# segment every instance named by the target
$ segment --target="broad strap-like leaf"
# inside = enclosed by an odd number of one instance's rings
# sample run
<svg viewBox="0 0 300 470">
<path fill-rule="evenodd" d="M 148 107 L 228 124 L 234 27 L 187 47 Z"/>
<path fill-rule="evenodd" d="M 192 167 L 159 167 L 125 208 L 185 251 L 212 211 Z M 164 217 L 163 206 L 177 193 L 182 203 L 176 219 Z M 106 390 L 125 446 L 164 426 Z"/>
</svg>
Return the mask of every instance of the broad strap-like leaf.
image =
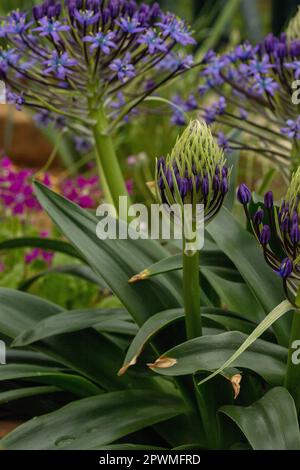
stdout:
<svg viewBox="0 0 300 470">
<path fill-rule="evenodd" d="M 86 309 L 82 310 L 65 311 L 49 317 L 37 323 L 32 327 L 24 331 L 13 341 L 12 346 L 15 347 L 22 347 L 52 336 L 74 332 L 97 326 L 97 331 L 101 331 L 102 322 L 106 332 L 107 332 L 106 323 L 110 321 L 110 323 L 114 322 L 115 326 L 114 332 L 123 333 L 123 323 L 118 331 L 117 327 L 119 321 L 126 320 L 130 320 L 128 313 L 123 309 Z"/>
<path fill-rule="evenodd" d="M 185 406 L 182 400 L 171 395 L 163 394 L 150 390 L 127 390 L 129 391 L 113 392 L 104 394 L 94 397 L 76 401 L 52 413 L 38 417 L 22 425 L 2 440 L 0 444 L 3 449 L 14 450 L 69 450 L 74 449 L 78 450 L 98 448 L 103 445 L 108 445 L 117 440 L 144 428 L 177 416 L 184 412 Z"/>
<path fill-rule="evenodd" d="M 42 271 L 26 280 L 21 283 L 18 288 L 24 291 L 28 290 L 32 285 L 40 279 L 44 277 L 53 275 L 53 274 L 67 275 L 79 278 L 97 285 L 102 289 L 108 288 L 104 281 L 100 279 L 100 276 L 94 273 L 89 266 L 77 264 L 71 265 L 57 266 L 50 268 L 44 271 Z"/>
<path fill-rule="evenodd" d="M 150 318 L 140 329 L 131 344 L 126 355 L 123 365 L 119 372 L 119 375 L 123 375 L 127 370 L 131 366 L 135 365 L 140 354 L 145 346 L 145 344 L 153 339 L 153 337 L 165 328 L 175 323 L 184 318 L 184 313 L 183 309 L 172 309 L 166 311 L 160 312 Z"/>
<path fill-rule="evenodd" d="M 154 339 L 156 335 L 168 327 L 178 322 L 182 322 L 182 328 L 184 328 L 184 309 L 173 309 L 157 313 L 144 323 L 133 340 L 128 350 L 122 367 L 119 372 L 121 376 L 127 371 L 129 367 L 135 365 L 139 357 L 146 345 Z M 227 328 L 231 326 L 240 327 L 242 330 L 246 328 L 246 332 L 250 332 L 255 328 L 251 324 L 235 318 L 231 318 L 227 315 L 234 314 L 233 312 L 226 312 L 220 309 L 208 307 L 202 307 L 202 313 L 205 325 L 207 320 Z"/>
<path fill-rule="evenodd" d="M 50 384 L 59 388 L 70 392 L 79 397 L 85 397 L 99 394 L 102 390 L 93 383 L 84 377 L 75 374 L 65 373 L 59 369 L 30 364 L 16 364 L 10 363 L 1 368 L 0 381 L 11 380 L 24 380 Z"/>
<path fill-rule="evenodd" d="M 0 405 L 4 404 L 21 399 L 36 396 L 60 392 L 63 391 L 57 387 L 51 386 L 36 386 L 34 387 L 29 387 L 11 390 L 4 392 L 0 393 Z"/>
<path fill-rule="evenodd" d="M 46 354 L 72 370 L 83 375 L 87 378 L 97 383 L 105 389 L 118 389 L 125 386 L 126 380 L 123 385 L 117 376 L 117 372 L 121 366 L 123 359 L 123 351 L 104 336 L 92 329 L 87 329 L 82 331 L 65 334 L 50 338 L 34 344 L 34 348 L 41 352 Z M 6 289 L 0 288 L 0 332 L 13 339 L 28 329 L 30 329 L 38 322 L 62 312 L 62 308 L 50 302 L 32 295 L 11 289 Z"/>
<path fill-rule="evenodd" d="M 223 364 L 227 357 L 232 357 L 233 353 L 240 348 L 247 338 L 245 334 L 237 332 L 228 332 L 216 335 L 199 337 L 181 344 L 166 352 L 156 361 L 150 365 L 151 369 L 159 374 L 171 376 L 177 376 L 193 374 L 203 371 L 211 371 Z M 245 368 L 253 371 L 260 375 L 268 382 L 273 385 L 281 385 L 283 382 L 287 357 L 287 349 L 278 345 L 262 340 L 258 340 L 234 360 L 227 364 L 226 370 L 230 367 Z M 225 368 L 219 369 L 223 371 Z"/>
<path fill-rule="evenodd" d="M 161 274 L 165 274 L 169 272 L 182 270 L 182 254 L 176 254 L 166 257 L 150 266 L 145 268 L 142 272 L 133 277 L 135 281 L 142 281 L 149 278 L 157 276 Z M 235 271 L 235 266 L 226 255 L 219 250 L 202 250 L 201 253 L 199 268 L 203 266 L 221 270 L 223 269 L 224 273 L 226 272 Z M 242 280 L 241 276 L 238 278 Z"/>
<path fill-rule="evenodd" d="M 23 248 L 38 248 L 51 251 L 56 252 L 62 253 L 78 259 L 83 260 L 80 254 L 74 248 L 71 244 L 61 240 L 52 239 L 37 237 L 21 237 L 2 241 L 0 243 L 0 251 L 13 250 Z"/>
<path fill-rule="evenodd" d="M 95 233 L 99 221 L 96 217 L 57 194 L 41 184 L 36 182 L 35 187 L 38 199 L 55 223 L 86 260 L 95 272 L 99 274 L 132 315 L 136 322 L 140 325 L 153 314 L 160 311 L 181 306 L 182 300 L 180 275 L 173 273 L 160 279 L 151 280 L 147 284 L 135 285 L 129 285 L 128 280 L 136 273 L 141 271 L 144 267 L 154 263 L 160 259 L 167 256 L 167 252 L 157 242 L 150 240 L 100 240 Z"/>
<path fill-rule="evenodd" d="M 300 450 L 300 437 L 298 419 L 295 404 L 292 397 L 286 389 L 281 387 L 277 387 L 269 391 L 259 400 L 248 407 L 234 406 L 224 406 L 219 410 L 232 419 L 242 431 L 254 450 Z"/>
</svg>

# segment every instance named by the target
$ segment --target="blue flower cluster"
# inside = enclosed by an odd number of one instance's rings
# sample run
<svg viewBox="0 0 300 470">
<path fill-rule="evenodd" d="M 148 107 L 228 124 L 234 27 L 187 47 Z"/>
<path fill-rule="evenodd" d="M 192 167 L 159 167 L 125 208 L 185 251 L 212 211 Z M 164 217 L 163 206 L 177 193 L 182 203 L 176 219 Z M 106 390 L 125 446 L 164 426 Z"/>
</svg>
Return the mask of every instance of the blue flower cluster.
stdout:
<svg viewBox="0 0 300 470">
<path fill-rule="evenodd" d="M 162 12 L 157 2 L 150 6 L 143 3 L 139 5 L 133 0 L 47 0 L 33 8 L 31 13 L 13 11 L 0 25 L 0 37 L 4 37 L 9 45 L 8 49 L 0 49 L 0 77 L 6 81 L 19 107 L 23 104 L 39 110 L 46 109 L 50 112 L 63 115 L 65 119 L 85 121 L 89 118 L 89 104 L 92 100 L 97 108 L 100 101 L 111 111 L 113 120 L 122 110 L 109 106 L 122 94 L 124 102 L 122 108 L 127 108 L 126 116 L 146 96 L 158 88 L 160 83 L 181 73 L 193 65 L 191 56 L 180 55 L 173 49 L 177 46 L 184 47 L 195 44 L 190 31 L 184 22 L 171 13 Z M 145 83 L 152 83 L 145 92 Z"/>
</svg>

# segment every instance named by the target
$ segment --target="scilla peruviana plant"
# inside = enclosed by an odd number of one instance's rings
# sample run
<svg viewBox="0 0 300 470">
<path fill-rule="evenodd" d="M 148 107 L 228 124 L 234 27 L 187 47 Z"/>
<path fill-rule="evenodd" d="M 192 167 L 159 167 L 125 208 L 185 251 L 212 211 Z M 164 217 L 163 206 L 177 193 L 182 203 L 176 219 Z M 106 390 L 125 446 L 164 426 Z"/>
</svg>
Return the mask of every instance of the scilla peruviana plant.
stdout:
<svg viewBox="0 0 300 470">
<path fill-rule="evenodd" d="M 133 0 L 47 0 L 35 6 L 30 13 L 14 11 L 0 23 L 0 36 L 8 45 L 6 49 L 0 49 L 0 77 L 8 85 L 10 101 L 15 103 L 19 108 L 23 105 L 39 113 L 45 121 L 45 113 L 55 117 L 60 125 L 92 136 L 95 142 L 99 170 L 103 188 L 107 197 L 118 207 L 118 197 L 128 195 L 115 150 L 111 132 L 133 109 L 162 84 L 191 67 L 193 61 L 191 57 L 174 54 L 174 48 L 179 45 L 185 47 L 195 42 L 184 22 L 170 13 L 164 14 L 156 2 L 151 6 L 144 4 L 139 5 Z M 168 69 L 161 64 L 170 59 Z"/>
<path fill-rule="evenodd" d="M 293 176 L 285 197 L 278 206 L 274 202 L 274 197 L 271 190 L 265 194 L 264 200 L 252 215 L 249 205 L 252 199 L 252 195 L 250 190 L 244 183 L 239 187 L 237 193 L 238 200 L 243 206 L 249 223 L 256 238 L 261 245 L 266 262 L 282 280 L 285 294 L 287 298 L 295 310 L 291 330 L 289 355 L 286 374 L 286 386 L 291 392 L 295 392 L 299 385 L 300 374 L 298 365 L 293 364 L 292 358 L 294 341 L 300 341 L 300 230 L 299 226 L 300 220 L 300 166 Z"/>
<path fill-rule="evenodd" d="M 204 222 L 207 223 L 213 219 L 221 208 L 229 186 L 229 172 L 223 152 L 213 137 L 210 129 L 205 123 L 194 119 L 189 125 L 177 141 L 171 152 L 166 158 L 162 157 L 157 162 L 155 188 L 156 186 L 156 196 L 160 203 L 166 204 L 170 207 L 178 203 L 183 209 L 186 204 L 192 205 L 192 217 L 187 221 L 183 219 L 183 227 L 186 223 L 191 224 L 190 232 L 197 230 L 196 222 L 197 216 L 197 205 L 203 205 L 204 213 Z M 183 238 L 183 274 L 186 327 L 187 335 L 189 339 L 202 335 L 202 327 L 200 307 L 199 260 L 199 249 L 192 250 L 186 249 L 187 241 L 184 231 Z M 185 211 L 181 217 L 185 217 Z"/>
</svg>

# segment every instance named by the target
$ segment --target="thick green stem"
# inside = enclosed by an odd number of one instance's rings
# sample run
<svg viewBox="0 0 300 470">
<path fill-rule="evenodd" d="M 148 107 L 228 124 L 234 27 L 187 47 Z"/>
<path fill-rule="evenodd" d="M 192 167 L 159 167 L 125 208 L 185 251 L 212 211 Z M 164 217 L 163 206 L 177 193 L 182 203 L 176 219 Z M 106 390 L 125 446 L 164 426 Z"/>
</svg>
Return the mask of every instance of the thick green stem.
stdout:
<svg viewBox="0 0 300 470">
<path fill-rule="evenodd" d="M 113 203 L 118 214 L 119 200 L 120 195 L 128 197 L 128 194 L 123 176 L 116 154 L 111 136 L 107 134 L 108 124 L 104 110 L 102 106 L 97 109 L 93 109 L 92 103 L 90 103 L 90 117 L 95 123 L 93 130 L 96 148 L 98 170 L 99 170 L 101 181 L 105 196 L 108 201 Z"/>
<path fill-rule="evenodd" d="M 296 359 L 294 343 L 299 342 L 300 340 L 300 311 L 296 310 L 293 315 L 293 319 L 290 340 L 289 349 L 288 360 L 285 379 L 285 386 L 293 396 L 296 404 L 297 409 L 300 410 L 300 365 Z"/>
<path fill-rule="evenodd" d="M 199 336 L 202 336 L 202 324 L 200 306 L 200 296 L 199 273 L 199 250 L 189 255 L 183 249 L 183 284 L 184 298 L 185 318 L 187 338 L 192 339 Z"/>
</svg>

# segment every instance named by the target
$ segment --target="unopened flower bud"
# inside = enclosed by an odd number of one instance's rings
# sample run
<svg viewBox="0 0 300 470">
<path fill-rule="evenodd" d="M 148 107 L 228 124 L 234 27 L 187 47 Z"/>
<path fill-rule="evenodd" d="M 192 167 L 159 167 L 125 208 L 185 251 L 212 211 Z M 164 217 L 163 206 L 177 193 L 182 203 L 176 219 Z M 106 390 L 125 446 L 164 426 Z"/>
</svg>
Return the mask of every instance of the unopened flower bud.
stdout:
<svg viewBox="0 0 300 470">
<path fill-rule="evenodd" d="M 227 166 L 223 151 L 218 145 L 206 123 L 196 120 L 190 122 L 186 129 L 178 139 L 171 153 L 165 159 L 161 158 L 157 161 L 156 180 L 156 190 L 159 201 L 167 201 L 168 205 L 179 204 L 204 204 L 205 221 L 208 222 L 217 214 L 221 207 L 229 188 L 229 183 L 230 171 Z M 178 195 L 181 197 L 178 201 Z"/>
</svg>

